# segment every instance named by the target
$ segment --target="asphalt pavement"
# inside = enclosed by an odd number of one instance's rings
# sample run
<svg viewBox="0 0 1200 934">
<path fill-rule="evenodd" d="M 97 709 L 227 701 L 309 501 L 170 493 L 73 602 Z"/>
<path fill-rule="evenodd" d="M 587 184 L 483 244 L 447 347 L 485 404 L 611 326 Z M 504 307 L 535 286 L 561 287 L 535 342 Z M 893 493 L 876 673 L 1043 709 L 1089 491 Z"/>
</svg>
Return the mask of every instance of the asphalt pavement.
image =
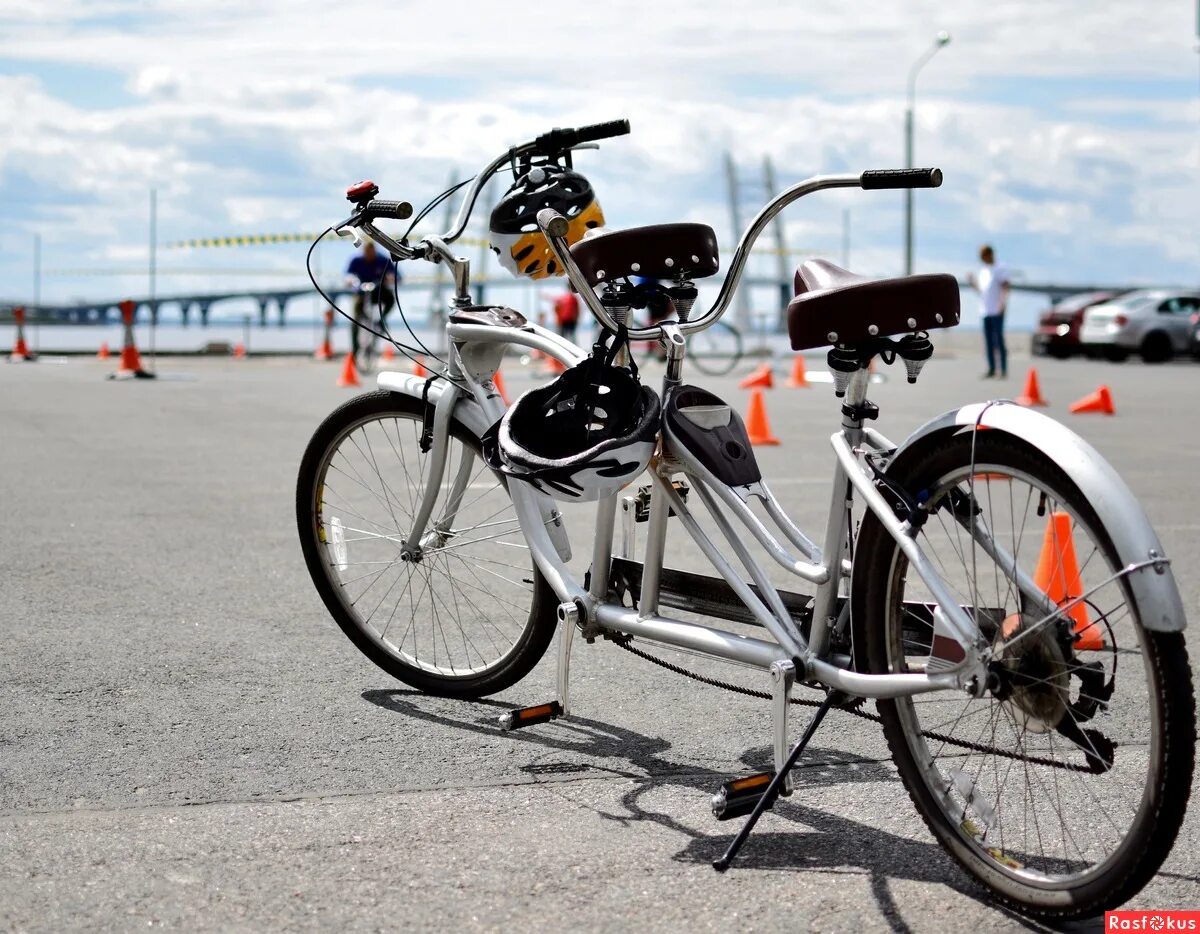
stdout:
<svg viewBox="0 0 1200 934">
<path fill-rule="evenodd" d="M 553 697 L 553 659 L 548 657 L 523 683 L 483 703 L 431 698 L 400 685 L 361 656 L 329 619 L 307 575 L 295 535 L 294 489 L 301 452 L 318 422 L 352 391 L 335 388 L 336 365 L 291 359 L 218 360 L 163 358 L 157 381 L 107 382 L 113 364 L 77 359 L 0 366 L 0 855 L 0 929 L 49 931 L 90 929 L 605 930 L 970 931 L 1024 928 L 1027 922 L 1001 911 L 935 846 L 896 778 L 875 725 L 833 714 L 798 773 L 798 792 L 765 817 L 735 869 L 719 876 L 708 866 L 738 827 L 713 821 L 707 800 L 723 779 L 770 761 L 769 705 L 668 674 L 608 644 L 580 645 L 573 661 L 573 718 L 507 735 L 494 728 L 497 712 Z M 1192 617 L 1200 600 L 1200 456 L 1196 394 L 1200 365 L 1037 361 L 1049 410 L 1097 446 L 1125 477 L 1158 528 Z M 816 535 L 822 528 L 838 409 L 828 385 L 768 391 L 768 412 L 782 446 L 757 451 L 764 472 L 801 525 Z M 1008 382 L 982 381 L 974 350 L 935 358 L 915 387 L 894 371 L 871 394 L 882 410 L 879 428 L 897 440 L 927 419 L 960 403 L 1018 393 L 1028 359 L 1017 356 Z M 1200 860 L 1194 807 L 1165 868 L 1134 904 L 1158 909 L 1200 906 Z M 1117 416 L 1069 416 L 1066 405 L 1104 382 L 1112 389 Z M 731 377 L 695 379 L 740 407 L 748 396 L 735 385 L 749 363 Z M 510 360 L 504 374 L 512 394 L 534 385 L 536 374 Z M 572 526 L 577 552 L 586 550 L 586 517 Z M 749 687 L 768 686 L 751 672 L 734 672 Z M 696 557 L 672 531 L 683 563 Z"/>
</svg>

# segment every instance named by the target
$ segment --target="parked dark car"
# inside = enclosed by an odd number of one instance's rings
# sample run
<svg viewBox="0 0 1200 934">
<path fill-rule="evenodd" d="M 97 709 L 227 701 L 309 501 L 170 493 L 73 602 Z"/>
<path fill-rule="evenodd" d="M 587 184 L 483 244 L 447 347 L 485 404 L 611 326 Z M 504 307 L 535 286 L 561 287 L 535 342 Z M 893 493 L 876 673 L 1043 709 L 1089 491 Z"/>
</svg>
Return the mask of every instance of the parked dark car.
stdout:
<svg viewBox="0 0 1200 934">
<path fill-rule="evenodd" d="M 1040 314 L 1037 325 L 1033 333 L 1031 351 L 1034 356 L 1051 356 L 1062 359 L 1082 352 L 1079 334 L 1085 311 L 1093 306 L 1110 300 L 1123 293 L 1107 291 L 1095 291 L 1082 293 L 1065 298 Z"/>
<path fill-rule="evenodd" d="M 1191 315 L 1192 332 L 1191 337 L 1190 351 L 1193 358 L 1200 360 L 1200 312 L 1196 312 Z"/>
</svg>

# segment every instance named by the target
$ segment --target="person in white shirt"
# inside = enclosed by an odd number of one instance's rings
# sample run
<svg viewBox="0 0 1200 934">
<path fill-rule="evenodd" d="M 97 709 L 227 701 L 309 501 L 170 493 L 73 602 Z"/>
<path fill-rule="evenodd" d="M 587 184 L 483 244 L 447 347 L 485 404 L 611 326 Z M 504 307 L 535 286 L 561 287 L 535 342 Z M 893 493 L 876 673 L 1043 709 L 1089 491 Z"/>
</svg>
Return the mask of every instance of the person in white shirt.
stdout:
<svg viewBox="0 0 1200 934">
<path fill-rule="evenodd" d="M 972 285 L 980 294 L 985 351 L 988 368 L 983 378 L 1007 377 L 1007 351 L 1003 335 L 1004 319 L 1010 288 L 1009 274 L 1007 268 L 995 262 L 994 250 L 989 244 L 980 248 L 979 257 L 984 266 L 972 279 Z"/>
</svg>

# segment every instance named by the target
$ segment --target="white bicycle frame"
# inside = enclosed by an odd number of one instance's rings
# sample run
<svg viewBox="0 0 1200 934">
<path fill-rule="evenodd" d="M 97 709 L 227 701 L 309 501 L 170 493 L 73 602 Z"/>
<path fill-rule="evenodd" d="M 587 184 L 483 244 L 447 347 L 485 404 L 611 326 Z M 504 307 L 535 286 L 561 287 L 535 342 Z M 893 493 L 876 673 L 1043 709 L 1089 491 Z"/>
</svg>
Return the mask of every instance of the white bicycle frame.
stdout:
<svg viewBox="0 0 1200 934">
<path fill-rule="evenodd" d="M 566 715 L 570 646 L 576 628 L 588 637 L 623 634 L 767 670 L 774 680 L 776 769 L 785 755 L 787 700 L 794 681 L 820 684 L 858 697 L 889 698 L 950 689 L 981 693 L 985 688 L 991 650 L 968 607 L 961 606 L 918 544 L 915 528 L 895 513 L 877 487 L 867 456 L 893 453 L 897 446 L 851 414 L 829 440 L 835 456 L 828 518 L 819 548 L 793 523 L 764 481 L 735 488 L 720 481 L 664 430 L 649 469 L 653 485 L 639 598 L 636 609 L 611 600 L 609 590 L 619 495 L 599 501 L 588 585 L 576 579 L 567 566 L 571 547 L 556 502 L 530 485 L 510 479 L 509 489 L 525 540 L 539 569 L 559 599 L 559 702 Z M 946 636 L 963 648 L 959 662 L 932 657 L 923 672 L 868 674 L 851 670 L 851 659 L 830 652 L 830 631 L 852 570 L 847 539 L 854 496 L 878 517 L 937 603 L 932 615 L 935 636 Z M 379 386 L 426 398 L 433 403 L 432 446 L 424 499 L 405 540 L 410 551 L 425 547 L 451 528 L 474 467 L 469 458 L 457 472 L 442 516 L 431 514 L 444 477 L 449 426 L 452 417 L 480 434 L 503 415 L 506 407 L 492 380 L 509 344 L 534 349 L 570 368 L 587 358 L 584 349 L 537 325 L 502 326 L 450 321 L 446 327 L 452 349 L 445 374 L 432 383 L 406 374 L 381 373 Z M 660 588 L 667 546 L 668 517 L 673 514 L 770 639 L 751 637 L 660 613 Z M 628 330 L 631 340 L 661 339 L 668 353 L 663 399 L 677 387 L 686 353 L 685 335 L 712 325 L 727 309 L 755 239 L 777 213 L 798 198 L 823 188 L 860 186 L 860 175 L 817 176 L 787 189 L 759 212 L 741 239 L 716 303 L 696 320 Z M 1107 498 L 1124 513 L 1135 540 L 1116 542 L 1128 574 L 1151 567 L 1163 576 L 1166 562 L 1144 516 L 1123 484 L 1114 496 L 1111 477 L 1082 477 L 1085 495 L 1107 483 Z M 360 228 L 387 249 L 447 263 L 454 274 L 457 308 L 471 305 L 469 263 L 448 246 L 460 234 L 482 183 L 502 159 L 480 175 L 466 198 L 453 233 L 425 239 L 416 250 L 400 246 L 367 223 Z M 763 568 L 738 537 L 735 518 L 778 564 L 815 588 L 807 640 Z M 982 520 L 957 518 L 982 549 L 1008 574 L 1032 607 L 1050 618 L 1063 612 L 992 537 Z M 544 211 L 537 219 L 574 286 L 597 319 L 612 331 L 617 327 L 571 258 L 555 213 Z M 732 564 L 721 547 L 703 529 L 672 481 L 684 476 L 755 587 Z M 850 376 L 844 411 L 856 411 L 866 402 L 869 380 L 865 366 Z M 1039 442 L 1046 451 L 1076 437 L 1042 416 L 1028 415 L 1057 427 Z M 1160 590 L 1164 622 L 1149 628 L 1167 628 L 1179 595 Z M 775 530 L 771 530 L 748 506 L 758 498 Z M 632 548 L 632 523 L 626 523 L 621 550 L 628 559 Z M 976 427 L 988 416 L 986 405 L 976 416 Z"/>
</svg>

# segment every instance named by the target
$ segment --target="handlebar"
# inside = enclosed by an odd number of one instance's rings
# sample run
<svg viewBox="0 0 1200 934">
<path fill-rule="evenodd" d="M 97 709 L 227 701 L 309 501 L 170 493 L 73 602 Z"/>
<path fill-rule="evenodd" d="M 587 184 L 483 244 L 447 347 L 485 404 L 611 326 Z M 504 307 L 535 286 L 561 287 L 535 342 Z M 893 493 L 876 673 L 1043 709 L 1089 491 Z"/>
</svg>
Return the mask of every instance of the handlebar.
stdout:
<svg viewBox="0 0 1200 934">
<path fill-rule="evenodd" d="M 556 128 L 528 142 L 517 145 L 495 159 L 476 175 L 462 202 L 452 228 L 438 238 L 442 248 L 458 239 L 463 234 L 482 188 L 499 169 L 521 156 L 532 154 L 555 157 L 576 148 L 594 148 L 593 142 L 630 133 L 630 123 L 626 118 L 578 128 Z M 378 218 L 406 219 L 412 215 L 412 206 L 406 202 L 370 200 L 354 215 L 334 227 L 335 234 L 357 238 L 356 228 L 379 242 L 396 258 L 410 258 L 420 252 L 397 243 L 371 226 L 371 220 Z M 348 196 L 360 187 L 365 193 L 373 183 L 362 182 L 352 188 Z M 441 250 L 432 251 L 440 255 Z"/>
<path fill-rule="evenodd" d="M 413 206 L 408 201 L 399 201 L 381 200 L 375 199 L 368 204 L 363 215 L 363 220 L 369 220 L 375 218 L 390 218 L 402 220 L 407 219 L 413 214 Z"/>
<path fill-rule="evenodd" d="M 861 188 L 866 190 L 929 188 L 938 188 L 942 183 L 942 171 L 936 168 L 916 168 L 914 169 L 897 169 L 865 170 L 860 177 Z"/>
<path fill-rule="evenodd" d="M 539 210 L 536 219 L 539 227 L 549 236 L 556 238 L 565 237 L 569 229 L 569 222 L 565 217 L 552 208 L 546 208 Z"/>
<path fill-rule="evenodd" d="M 704 330 L 716 322 L 725 312 L 741 279 L 750 251 L 761 232 L 784 208 L 805 195 L 824 189 L 853 187 L 867 190 L 896 188 L 937 187 L 943 182 L 940 168 L 906 170 L 867 170 L 857 175 L 847 174 L 815 176 L 789 187 L 761 209 L 743 234 L 734 252 L 717 298 L 711 308 L 698 318 L 678 324 L 679 332 L 686 334 Z M 566 219 L 552 209 L 538 211 L 537 221 L 563 269 L 591 312 L 605 327 L 615 331 L 618 326 L 598 299 L 595 292 L 572 259 L 564 237 L 568 225 Z M 654 326 L 647 328 L 629 328 L 628 335 L 631 340 L 643 340 L 656 338 L 662 328 Z"/>
<path fill-rule="evenodd" d="M 629 120 L 621 119 L 574 129 L 557 128 L 536 138 L 533 143 L 534 150 L 545 155 L 555 155 L 568 150 L 579 144 L 629 134 L 631 130 Z"/>
<path fill-rule="evenodd" d="M 531 153 L 552 158 L 592 142 L 630 133 L 630 121 L 622 119 L 575 129 L 558 127 L 497 157 L 475 177 L 462 203 L 452 229 L 440 237 L 426 237 L 416 248 L 395 241 L 375 228 L 370 221 L 379 217 L 405 219 L 412 215 L 412 206 L 406 202 L 371 200 L 356 214 L 333 229 L 340 236 L 353 236 L 357 243 L 357 228 L 381 244 L 397 259 L 417 256 L 454 263 L 457 289 L 465 294 L 468 265 L 450 251 L 449 246 L 462 235 L 482 187 L 501 167 Z M 827 188 L 854 187 L 869 190 L 935 188 L 942 184 L 942 171 L 936 168 L 867 170 L 857 174 L 815 176 L 789 187 L 760 210 L 743 234 L 735 250 L 716 301 L 705 314 L 677 326 L 681 333 L 692 333 L 711 327 L 726 311 L 744 270 L 751 248 L 768 223 L 786 207 L 807 194 Z M 596 319 L 613 331 L 619 326 L 601 304 L 595 292 L 572 259 L 565 239 L 569 225 L 567 219 L 549 207 L 537 213 L 537 222 L 563 270 Z M 657 337 L 661 327 L 628 329 L 629 338 L 639 340 Z"/>
<path fill-rule="evenodd" d="M 557 128 L 530 141 L 514 147 L 495 159 L 477 175 L 461 205 L 453 227 L 441 237 L 447 244 L 452 243 L 460 237 L 465 229 L 478 196 L 484 185 L 500 168 L 522 155 L 531 154 L 556 156 L 582 144 L 626 134 L 630 132 L 629 120 L 622 119 L 576 129 L 568 128 Z"/>
</svg>

